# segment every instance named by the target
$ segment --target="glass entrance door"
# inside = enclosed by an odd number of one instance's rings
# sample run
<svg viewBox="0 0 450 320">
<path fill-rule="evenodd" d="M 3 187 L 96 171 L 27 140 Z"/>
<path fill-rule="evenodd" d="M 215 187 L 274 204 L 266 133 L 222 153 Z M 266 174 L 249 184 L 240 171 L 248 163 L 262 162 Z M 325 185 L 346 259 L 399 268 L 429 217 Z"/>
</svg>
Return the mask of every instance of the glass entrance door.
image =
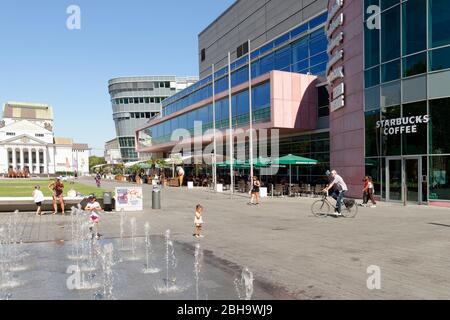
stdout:
<svg viewBox="0 0 450 320">
<path fill-rule="evenodd" d="M 387 201 L 402 201 L 402 188 L 403 184 L 402 165 L 402 158 L 389 159 L 387 162 L 387 170 L 386 175 L 387 179 L 386 188 Z"/>
<path fill-rule="evenodd" d="M 419 203 L 421 199 L 420 194 L 420 176 L 419 172 L 421 172 L 419 166 L 420 159 L 416 158 L 405 158 L 404 161 L 405 183 L 405 189 L 406 201 L 409 202 Z"/>
<path fill-rule="evenodd" d="M 422 170 L 421 165 L 421 158 L 406 157 L 408 158 L 388 158 L 386 162 L 386 200 L 399 202 L 421 204 L 422 202 L 422 187 L 420 178 Z"/>
</svg>

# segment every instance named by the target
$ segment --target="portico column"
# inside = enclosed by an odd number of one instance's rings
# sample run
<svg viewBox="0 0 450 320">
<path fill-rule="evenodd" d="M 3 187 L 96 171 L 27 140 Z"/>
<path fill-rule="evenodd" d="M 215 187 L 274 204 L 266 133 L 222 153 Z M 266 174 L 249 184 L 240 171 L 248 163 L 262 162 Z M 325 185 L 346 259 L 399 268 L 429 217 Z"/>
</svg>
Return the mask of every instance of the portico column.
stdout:
<svg viewBox="0 0 450 320">
<path fill-rule="evenodd" d="M 13 170 L 16 171 L 17 167 L 16 151 L 15 147 L 12 148 L 13 158 Z"/>
<path fill-rule="evenodd" d="M 20 166 L 21 166 L 20 170 L 24 170 L 24 151 L 22 147 L 20 149 Z"/>
<path fill-rule="evenodd" d="M 36 149 L 36 163 L 37 173 L 40 174 L 40 150 L 38 149 Z"/>
<path fill-rule="evenodd" d="M 47 148 L 44 148 L 43 152 L 44 166 L 44 174 L 48 174 L 47 156 Z"/>
<path fill-rule="evenodd" d="M 28 150 L 28 165 L 30 174 L 31 174 L 33 170 L 32 165 L 32 152 L 30 147 Z"/>
</svg>

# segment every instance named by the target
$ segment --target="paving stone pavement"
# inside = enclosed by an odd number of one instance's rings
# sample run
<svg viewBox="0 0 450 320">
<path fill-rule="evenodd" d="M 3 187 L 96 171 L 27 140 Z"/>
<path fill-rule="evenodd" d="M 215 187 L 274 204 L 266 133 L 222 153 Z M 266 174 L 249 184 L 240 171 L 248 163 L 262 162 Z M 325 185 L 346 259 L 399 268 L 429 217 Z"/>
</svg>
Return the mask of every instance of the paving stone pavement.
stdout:
<svg viewBox="0 0 450 320">
<path fill-rule="evenodd" d="M 194 245 L 197 240 L 192 237 L 195 205 L 200 202 L 205 208 L 204 218 L 205 222 L 204 229 L 205 238 L 200 240 L 203 249 L 221 259 L 243 266 L 249 266 L 256 278 L 285 289 L 290 294 L 279 298 L 314 299 L 450 299 L 450 209 L 420 206 L 405 207 L 395 204 L 380 203 L 377 208 L 359 208 L 358 216 L 354 219 L 314 218 L 309 211 L 314 198 L 264 198 L 260 207 L 246 205 L 249 199 L 244 195 L 215 194 L 205 189 L 167 188 L 162 191 L 162 210 L 151 210 L 151 186 L 144 185 L 144 212 L 127 213 L 127 217 L 137 217 L 138 236 L 144 236 L 144 225 L 148 220 L 153 235 L 162 235 L 166 229 L 171 229 L 174 240 L 181 243 Z M 25 242 L 54 242 L 71 240 L 70 217 L 48 215 L 38 218 L 31 213 L 20 213 L 21 240 Z M 120 234 L 120 218 L 117 212 L 102 214 L 101 233 L 107 238 L 118 238 Z M 379 266 L 381 271 L 381 290 L 371 290 L 367 289 L 368 266 Z M 102 187 L 108 189 L 125 185 L 105 180 Z M 0 223 L 6 223 L 10 215 L 0 214 Z M 83 178 L 84 183 L 94 184 L 93 179 Z"/>
</svg>

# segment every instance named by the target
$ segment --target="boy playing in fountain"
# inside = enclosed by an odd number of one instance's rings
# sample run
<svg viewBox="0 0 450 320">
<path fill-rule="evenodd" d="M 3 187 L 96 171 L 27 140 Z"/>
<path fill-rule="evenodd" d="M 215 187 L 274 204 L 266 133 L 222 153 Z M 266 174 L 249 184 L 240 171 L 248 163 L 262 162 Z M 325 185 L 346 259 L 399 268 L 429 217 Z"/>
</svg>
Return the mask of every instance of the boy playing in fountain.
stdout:
<svg viewBox="0 0 450 320">
<path fill-rule="evenodd" d="M 97 201 L 95 195 L 91 194 L 88 199 L 88 203 L 86 206 L 84 210 L 88 212 L 90 212 L 90 219 L 91 225 L 89 229 L 92 232 L 93 232 L 95 228 L 95 237 L 97 240 L 102 236 L 99 232 L 99 222 L 100 220 L 99 211 L 103 211 L 103 210 L 100 205 Z M 92 233 L 92 234 L 92 238 L 94 238 L 94 233 Z"/>
<path fill-rule="evenodd" d="M 194 236 L 197 238 L 202 238 L 205 236 L 201 235 L 201 234 L 203 222 L 202 216 L 203 214 L 203 208 L 199 203 L 196 207 L 195 217 L 194 221 L 195 227 L 195 232 Z"/>
</svg>

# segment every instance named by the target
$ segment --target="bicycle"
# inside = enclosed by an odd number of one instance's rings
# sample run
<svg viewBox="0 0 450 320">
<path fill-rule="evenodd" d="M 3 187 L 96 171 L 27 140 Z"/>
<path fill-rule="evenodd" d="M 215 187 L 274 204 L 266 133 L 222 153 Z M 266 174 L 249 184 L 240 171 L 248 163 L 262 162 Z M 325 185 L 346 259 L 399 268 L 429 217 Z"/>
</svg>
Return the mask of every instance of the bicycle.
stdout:
<svg viewBox="0 0 450 320">
<path fill-rule="evenodd" d="M 334 210 L 335 206 L 329 200 L 329 194 L 325 193 L 322 199 L 314 202 L 311 207 L 311 210 L 314 216 L 319 217 L 326 217 L 330 215 L 336 216 L 336 213 L 331 213 L 332 207 Z M 348 218 L 353 218 L 357 215 L 358 209 L 355 200 L 344 199 L 341 208 L 341 213 L 343 217 Z"/>
</svg>

